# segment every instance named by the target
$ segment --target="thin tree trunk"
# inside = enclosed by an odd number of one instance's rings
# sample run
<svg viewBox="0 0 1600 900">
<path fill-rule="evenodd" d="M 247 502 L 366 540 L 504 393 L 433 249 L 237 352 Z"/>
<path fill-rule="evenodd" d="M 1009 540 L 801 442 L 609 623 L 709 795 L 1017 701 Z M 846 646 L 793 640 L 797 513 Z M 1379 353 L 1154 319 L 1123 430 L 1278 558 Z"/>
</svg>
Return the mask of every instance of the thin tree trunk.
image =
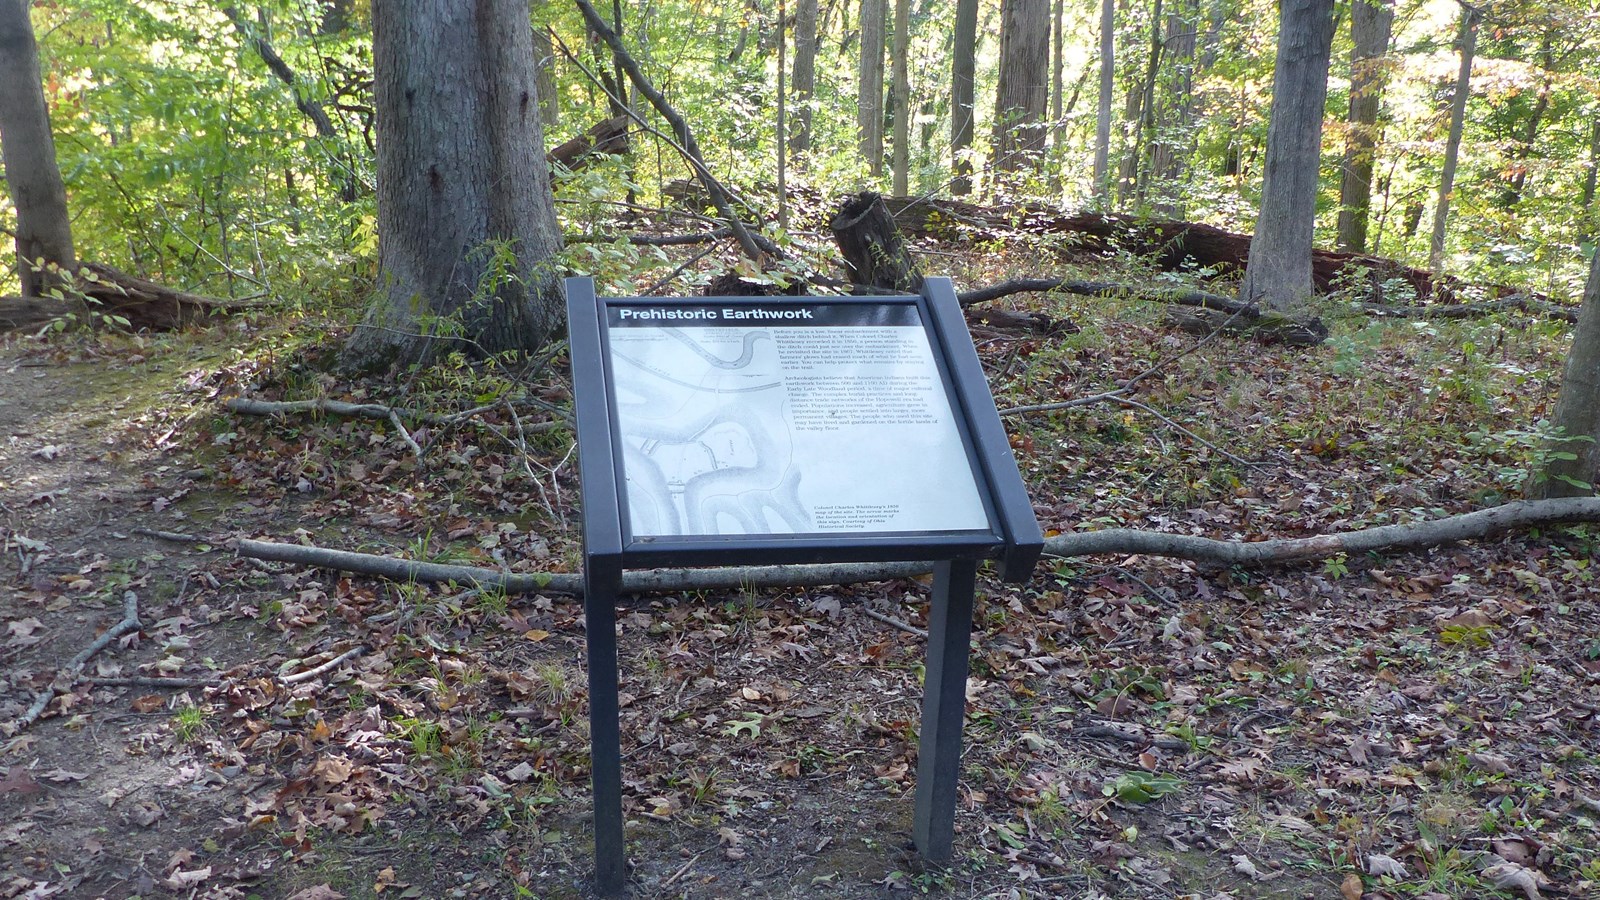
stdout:
<svg viewBox="0 0 1600 900">
<path fill-rule="evenodd" d="M 969 153 L 974 133 L 974 88 L 977 35 L 978 0 L 956 0 L 952 63 L 951 110 L 952 195 L 961 196 L 971 193 L 973 168 Z"/>
<path fill-rule="evenodd" d="M 1161 33 L 1163 14 L 1163 0 L 1152 0 L 1149 47 L 1144 76 L 1134 90 L 1129 93 L 1126 109 L 1126 121 L 1132 129 L 1125 146 L 1119 174 L 1118 195 L 1120 202 L 1139 195 L 1136 188 L 1145 180 L 1139 164 L 1144 158 L 1144 141 L 1152 129 L 1155 88 L 1163 52 Z"/>
<path fill-rule="evenodd" d="M 1591 128 L 1589 153 L 1582 193 L 1581 205 L 1588 222 L 1580 232 L 1586 236 L 1594 234 L 1596 223 L 1596 206 L 1597 182 L 1600 182 L 1600 115 L 1596 115 Z"/>
<path fill-rule="evenodd" d="M 15 238 L 22 297 L 41 297 L 56 284 L 69 281 L 77 266 L 65 189 L 57 164 L 53 138 L 46 105 L 28 0 L 0 0 L 0 154 L 17 220 Z"/>
<path fill-rule="evenodd" d="M 790 142 L 790 148 L 796 156 L 808 152 L 811 148 L 813 115 L 812 102 L 815 89 L 815 65 L 817 45 L 818 0 L 798 0 L 795 16 L 794 55 L 792 87 L 793 107 Z"/>
<path fill-rule="evenodd" d="M 1059 156 L 1065 149 L 1064 92 L 1064 61 L 1063 54 L 1064 34 L 1064 0 L 1056 0 L 1051 18 L 1051 32 L 1052 36 L 1050 101 L 1051 143 L 1052 150 Z M 1060 167 L 1056 165 L 1053 172 L 1053 183 L 1059 187 Z"/>
<path fill-rule="evenodd" d="M 1540 57 L 1542 72 L 1538 95 L 1533 109 L 1525 118 L 1523 131 L 1511 153 L 1510 164 L 1506 167 L 1510 172 L 1509 182 L 1501 197 L 1501 205 L 1507 209 L 1513 209 L 1520 203 L 1529 171 L 1528 161 L 1531 157 L 1543 118 L 1549 107 L 1553 75 L 1556 64 L 1553 49 L 1553 34 L 1547 31 L 1541 40 Z"/>
<path fill-rule="evenodd" d="M 1337 247 L 1342 252 L 1365 253 L 1378 132 L 1377 123 L 1388 75 L 1386 60 L 1394 16 L 1393 0 L 1354 0 L 1352 7 L 1352 41 L 1350 100 L 1347 118 L 1348 131 L 1341 175 L 1340 206 L 1337 223 Z"/>
<path fill-rule="evenodd" d="M 1169 13 L 1164 43 L 1170 71 L 1163 96 L 1154 120 L 1155 129 L 1150 138 L 1150 159 L 1146 167 L 1148 183 L 1140 195 L 1153 198 L 1151 208 L 1156 214 L 1181 219 L 1183 207 L 1179 199 L 1185 160 L 1189 157 L 1190 129 L 1193 112 L 1194 63 L 1199 13 L 1198 0 L 1176 0 L 1175 8 Z"/>
<path fill-rule="evenodd" d="M 887 9 L 888 0 L 861 0 L 861 42 L 858 72 L 858 131 L 860 152 L 867 162 L 872 177 L 881 177 L 883 170 L 883 86 Z"/>
<path fill-rule="evenodd" d="M 1280 311 L 1295 310 L 1309 300 L 1313 290 L 1311 261 L 1321 136 L 1333 26 L 1333 0 L 1282 0 L 1261 207 L 1239 298 Z"/>
<path fill-rule="evenodd" d="M 1115 0 L 1102 0 L 1099 42 L 1100 51 L 1098 100 L 1093 169 L 1093 196 L 1101 207 L 1108 205 L 1110 196 L 1109 173 L 1109 157 L 1113 94 L 1115 85 Z"/>
<path fill-rule="evenodd" d="M 786 155 L 788 139 L 786 84 L 787 13 L 785 0 L 778 0 L 777 48 L 776 147 L 777 158 L 778 218 L 779 229 L 786 230 L 788 225 L 787 159 Z"/>
<path fill-rule="evenodd" d="M 1429 265 L 1436 273 L 1442 271 L 1450 206 L 1467 104 L 1470 94 L 1470 80 L 1480 15 L 1476 8 L 1463 4 L 1460 32 L 1460 66 L 1452 102 L 1452 112 L 1430 242 Z"/>
<path fill-rule="evenodd" d="M 1540 498 L 1592 495 L 1600 467 L 1600 250 L 1592 255 L 1585 292 L 1567 359 L 1552 422 L 1563 437 L 1551 442 L 1550 451 L 1572 459 L 1549 457 L 1544 470 L 1534 474 L 1531 495 Z"/>
<path fill-rule="evenodd" d="M 908 65 L 910 42 L 910 0 L 895 0 L 893 48 L 892 52 L 893 138 L 892 181 L 895 194 L 902 195 L 908 193 L 910 96 Z"/>
<path fill-rule="evenodd" d="M 1035 165 L 1044 148 L 1045 128 L 1042 121 L 1047 113 L 1048 88 L 1050 0 L 1002 0 L 1001 41 L 993 145 L 994 168 L 999 172 L 1014 172 Z"/>
<path fill-rule="evenodd" d="M 543 28 L 535 28 L 533 36 L 538 92 L 542 126 L 546 135 L 553 134 L 560 124 L 560 106 L 555 75 L 555 65 L 554 52 L 548 31 Z"/>
</svg>

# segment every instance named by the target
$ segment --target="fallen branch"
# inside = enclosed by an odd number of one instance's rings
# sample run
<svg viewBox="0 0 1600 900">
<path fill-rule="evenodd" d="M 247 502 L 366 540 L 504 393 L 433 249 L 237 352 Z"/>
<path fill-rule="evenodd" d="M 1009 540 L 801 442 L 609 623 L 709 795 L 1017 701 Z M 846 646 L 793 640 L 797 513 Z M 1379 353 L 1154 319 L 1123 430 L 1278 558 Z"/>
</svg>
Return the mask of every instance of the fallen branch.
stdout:
<svg viewBox="0 0 1600 900">
<path fill-rule="evenodd" d="M 40 693 L 23 715 L 12 724 L 11 733 L 25 729 L 41 716 L 59 691 L 67 690 L 80 681 L 83 667 L 88 661 L 118 638 L 129 632 L 138 630 L 143 626 L 138 617 L 138 597 L 132 590 L 124 593 L 124 618 L 106 631 L 87 647 L 72 658 L 58 675 L 50 687 Z"/>
<path fill-rule="evenodd" d="M 311 669 L 279 678 L 283 684 L 294 684 L 310 680 L 335 669 L 339 666 L 364 654 L 369 649 L 364 645 L 358 645 L 331 659 Z"/>
<path fill-rule="evenodd" d="M 1149 555 L 1219 565 L 1267 566 L 1324 559 L 1343 554 L 1401 550 L 1412 551 L 1537 527 L 1600 522 L 1600 497 L 1511 502 L 1496 507 L 1425 522 L 1383 526 L 1319 536 L 1251 542 L 1223 540 L 1134 529 L 1115 529 L 1058 535 L 1045 540 L 1044 553 L 1057 559 L 1097 555 Z M 311 546 L 240 539 L 236 551 L 243 557 L 374 575 L 401 582 L 454 583 L 499 589 L 511 594 L 537 592 L 582 595 L 582 575 L 567 573 L 515 574 L 477 567 L 436 564 Z M 624 573 L 623 590 L 628 593 L 819 586 L 911 578 L 932 572 L 932 564 L 922 562 L 638 570 Z"/>
<path fill-rule="evenodd" d="M 451 414 L 426 413 L 378 404 L 361 404 L 322 398 L 296 401 L 270 401 L 241 397 L 228 400 L 224 406 L 237 414 L 268 417 L 299 413 L 314 413 L 379 420 L 394 424 L 396 418 L 402 417 L 430 424 L 445 425 L 456 424 L 474 415 L 497 408 L 500 404 L 493 404 Z M 524 427 L 529 432 L 545 432 L 570 426 L 565 420 L 529 424 Z M 414 445 L 402 427 L 400 431 L 409 444 Z"/>
<path fill-rule="evenodd" d="M 721 183 L 711 174 L 693 134 L 686 121 L 647 78 L 623 45 L 620 38 L 588 0 L 575 0 L 590 30 L 609 47 L 615 60 L 624 70 L 640 95 L 644 96 L 671 126 L 685 156 L 690 162 L 717 210 L 726 220 L 745 255 L 753 261 L 760 261 L 764 252 L 780 255 L 776 247 L 760 245 L 734 212 L 730 199 Z"/>
<path fill-rule="evenodd" d="M 157 689 L 188 689 L 210 687 L 220 684 L 220 680 L 212 678 L 176 678 L 145 676 L 130 676 L 126 677 L 92 677 L 84 679 L 97 686 L 116 687 L 143 687 Z"/>
<path fill-rule="evenodd" d="M 866 607 L 862 607 L 861 612 L 870 618 L 909 634 L 925 639 L 929 637 L 928 632 L 924 629 L 909 624 L 891 616 L 878 612 Z"/>
<path fill-rule="evenodd" d="M 733 233 L 731 228 L 722 225 L 708 232 L 667 235 L 613 234 L 602 233 L 587 235 L 568 235 L 564 237 L 565 243 L 613 243 L 624 241 L 635 246 L 651 246 L 656 247 L 683 246 L 710 243 L 725 239 Z"/>
</svg>

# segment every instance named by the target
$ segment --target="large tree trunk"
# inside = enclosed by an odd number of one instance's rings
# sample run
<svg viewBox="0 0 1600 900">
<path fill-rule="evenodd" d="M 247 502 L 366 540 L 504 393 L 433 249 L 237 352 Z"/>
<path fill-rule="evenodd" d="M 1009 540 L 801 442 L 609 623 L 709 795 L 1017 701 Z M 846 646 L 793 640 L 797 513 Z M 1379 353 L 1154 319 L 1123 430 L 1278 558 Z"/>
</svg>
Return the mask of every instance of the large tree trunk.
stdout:
<svg viewBox="0 0 1600 900">
<path fill-rule="evenodd" d="M 916 262 L 907 249 L 894 219 L 881 196 L 872 192 L 864 192 L 847 198 L 829 225 L 846 263 L 847 275 L 861 293 L 915 292 L 921 289 L 923 277 Z"/>
<path fill-rule="evenodd" d="M 1470 78 L 1475 50 L 1479 12 L 1476 8 L 1463 4 L 1460 31 L 1460 66 L 1452 100 L 1451 117 L 1430 244 L 1429 267 L 1437 272 L 1442 271 L 1445 250 L 1446 234 L 1454 179 L 1457 166 L 1466 108 L 1470 93 Z"/>
<path fill-rule="evenodd" d="M 892 62 L 893 138 L 892 181 L 895 194 L 908 194 L 910 98 L 908 63 L 910 40 L 911 15 L 910 0 L 895 0 L 894 13 L 894 33 L 891 56 Z"/>
<path fill-rule="evenodd" d="M 858 129 L 859 151 L 867 162 L 871 174 L 875 177 L 881 176 L 883 169 L 883 87 L 885 38 L 888 0 L 861 0 L 860 15 L 860 50 L 858 70 Z"/>
<path fill-rule="evenodd" d="M 1592 495 L 1600 467 L 1600 250 L 1593 254 L 1582 305 L 1575 328 L 1552 421 L 1553 426 L 1560 429 L 1561 439 L 1553 440 L 1549 449 L 1560 456 L 1549 456 L 1543 471 L 1534 473 L 1531 494 L 1540 498 Z"/>
<path fill-rule="evenodd" d="M 1359 253 L 1365 252 L 1377 139 L 1377 122 L 1388 74 L 1386 58 L 1394 16 L 1393 0 L 1356 0 L 1352 5 L 1351 31 L 1353 43 L 1349 108 L 1347 117 L 1348 129 L 1341 176 L 1340 205 L 1337 223 L 1337 246 L 1340 251 Z"/>
<path fill-rule="evenodd" d="M 1292 311 L 1308 301 L 1313 291 L 1311 259 L 1320 152 L 1320 139 L 1333 28 L 1333 0 L 1283 0 L 1281 12 L 1261 207 L 1241 292 L 1241 299 L 1280 311 Z"/>
<path fill-rule="evenodd" d="M 1000 172 L 1014 172 L 1035 165 L 1044 148 L 1046 132 L 1043 121 L 1047 112 L 1050 0 L 1002 0 L 1001 43 L 993 142 L 994 168 Z"/>
<path fill-rule="evenodd" d="M 969 194 L 972 188 L 971 175 L 973 168 L 968 152 L 972 143 L 974 132 L 975 100 L 974 89 L 976 62 L 978 0 L 956 0 L 952 61 L 951 112 L 952 194 L 958 196 Z"/>
<path fill-rule="evenodd" d="M 795 18 L 795 54 L 793 66 L 792 89 L 794 106 L 789 148 L 797 155 L 810 151 L 812 136 L 812 104 L 815 87 L 815 66 L 817 43 L 818 0 L 798 0 Z"/>
<path fill-rule="evenodd" d="M 1109 155 L 1112 118 L 1112 105 L 1115 82 L 1115 0 L 1102 0 L 1101 8 L 1099 44 L 1100 49 L 1097 117 L 1093 161 L 1093 194 L 1102 208 L 1108 204 L 1110 196 L 1109 173 Z"/>
<path fill-rule="evenodd" d="M 0 0 L 0 146 L 8 188 L 18 217 L 15 238 L 22 297 L 41 297 L 53 285 L 69 280 L 77 265 L 64 186 L 56 161 L 53 138 L 42 86 L 37 50 L 27 0 Z"/>
<path fill-rule="evenodd" d="M 427 363 L 456 348 L 477 356 L 507 352 L 530 353 L 541 347 L 560 323 L 561 297 L 552 257 L 561 247 L 543 148 L 529 10 L 525 0 L 455 0 L 442 4 L 405 0 L 376 0 L 373 10 L 378 182 L 379 276 L 376 300 L 346 347 L 349 359 L 358 365 Z"/>
</svg>

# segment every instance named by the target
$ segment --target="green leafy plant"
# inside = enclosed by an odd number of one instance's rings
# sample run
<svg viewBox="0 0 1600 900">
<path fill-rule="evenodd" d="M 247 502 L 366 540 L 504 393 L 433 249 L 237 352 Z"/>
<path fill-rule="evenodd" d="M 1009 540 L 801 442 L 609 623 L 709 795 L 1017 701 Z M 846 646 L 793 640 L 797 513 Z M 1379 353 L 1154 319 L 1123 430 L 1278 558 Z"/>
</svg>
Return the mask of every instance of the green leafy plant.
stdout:
<svg viewBox="0 0 1600 900">
<path fill-rule="evenodd" d="M 1181 790 L 1183 786 L 1182 780 L 1172 774 L 1154 774 L 1143 772 L 1130 772 L 1119 776 L 1102 786 L 1102 794 L 1126 802 L 1144 804 Z"/>
</svg>

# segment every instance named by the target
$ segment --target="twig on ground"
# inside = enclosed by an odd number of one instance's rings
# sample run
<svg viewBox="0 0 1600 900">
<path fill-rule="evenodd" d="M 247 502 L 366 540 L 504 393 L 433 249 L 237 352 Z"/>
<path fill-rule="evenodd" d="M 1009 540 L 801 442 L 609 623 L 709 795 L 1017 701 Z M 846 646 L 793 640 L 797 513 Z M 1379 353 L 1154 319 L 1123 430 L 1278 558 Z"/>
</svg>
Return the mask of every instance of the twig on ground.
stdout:
<svg viewBox="0 0 1600 900">
<path fill-rule="evenodd" d="M 187 689 L 207 687 L 213 687 L 221 683 L 217 678 L 175 678 L 138 676 L 120 677 L 91 677 L 82 679 L 97 686 L 116 687 L 145 687 L 159 689 Z"/>
<path fill-rule="evenodd" d="M 206 543 L 208 539 L 198 536 L 183 533 L 159 530 L 141 527 L 130 529 L 131 533 L 177 543 Z"/>
<path fill-rule="evenodd" d="M 897 629 L 924 639 L 928 638 L 929 634 L 926 630 L 909 624 L 891 616 L 877 612 L 864 606 L 860 609 L 867 617 L 891 626 Z"/>
<path fill-rule="evenodd" d="M 13 731 L 19 731 L 29 726 L 42 715 L 59 690 L 68 690 L 80 680 L 83 666 L 98 653 L 124 634 L 140 629 L 142 625 L 138 617 L 138 598 L 136 592 L 128 591 L 124 594 L 124 618 L 106 631 L 87 647 L 69 660 L 52 685 L 38 695 L 22 716 L 13 723 Z"/>
<path fill-rule="evenodd" d="M 401 420 L 397 412 L 391 408 L 388 419 L 395 428 L 403 441 L 414 455 L 420 466 L 424 461 L 422 449 L 413 438 Z"/>
<path fill-rule="evenodd" d="M 1156 410 L 1143 403 L 1119 395 L 1112 401 L 1139 409 L 1156 418 L 1171 428 L 1187 436 L 1193 440 L 1221 455 L 1235 464 L 1247 468 L 1257 468 L 1258 464 L 1246 460 L 1224 449 L 1190 430 Z"/>
<path fill-rule="evenodd" d="M 295 684 L 312 679 L 335 669 L 346 662 L 352 660 L 366 652 L 368 648 L 364 645 L 358 645 L 331 659 L 311 669 L 285 676 L 281 676 L 279 680 L 285 684 Z"/>
</svg>

